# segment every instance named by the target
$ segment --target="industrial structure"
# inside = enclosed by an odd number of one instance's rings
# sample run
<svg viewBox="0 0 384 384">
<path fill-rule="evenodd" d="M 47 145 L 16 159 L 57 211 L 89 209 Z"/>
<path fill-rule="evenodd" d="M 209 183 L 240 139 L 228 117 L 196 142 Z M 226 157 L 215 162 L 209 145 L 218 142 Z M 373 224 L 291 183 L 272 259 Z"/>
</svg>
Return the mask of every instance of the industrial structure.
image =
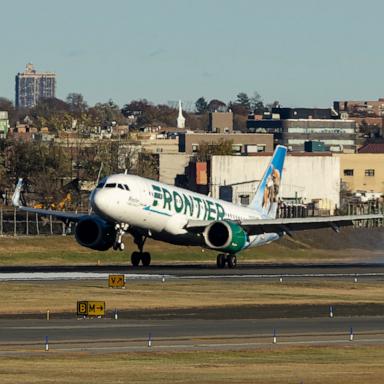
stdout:
<svg viewBox="0 0 384 384">
<path fill-rule="evenodd" d="M 31 108 L 35 106 L 40 98 L 51 98 L 55 97 L 56 83 L 56 74 L 52 72 L 37 72 L 31 63 L 28 63 L 24 72 L 21 72 L 16 75 L 15 82 L 15 103 L 17 108 Z"/>
</svg>

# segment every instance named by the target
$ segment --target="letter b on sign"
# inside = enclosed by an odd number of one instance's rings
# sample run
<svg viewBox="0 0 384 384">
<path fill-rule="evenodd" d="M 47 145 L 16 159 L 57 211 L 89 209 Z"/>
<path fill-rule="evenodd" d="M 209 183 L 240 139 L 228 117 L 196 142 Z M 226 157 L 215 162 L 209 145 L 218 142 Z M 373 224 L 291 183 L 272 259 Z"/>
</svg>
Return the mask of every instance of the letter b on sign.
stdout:
<svg viewBox="0 0 384 384">
<path fill-rule="evenodd" d="M 80 316 L 87 316 L 88 312 L 88 302 L 86 301 L 78 301 L 77 304 L 77 315 Z"/>
</svg>

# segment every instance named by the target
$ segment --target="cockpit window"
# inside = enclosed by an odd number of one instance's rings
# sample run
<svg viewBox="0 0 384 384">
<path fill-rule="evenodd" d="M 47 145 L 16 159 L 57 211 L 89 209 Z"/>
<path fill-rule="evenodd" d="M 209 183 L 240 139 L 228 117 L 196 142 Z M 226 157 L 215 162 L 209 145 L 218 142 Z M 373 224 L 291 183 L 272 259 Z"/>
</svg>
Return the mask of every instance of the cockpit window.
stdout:
<svg viewBox="0 0 384 384">
<path fill-rule="evenodd" d="M 124 185 L 118 184 L 118 186 L 117 184 L 118 188 L 125 190 L 126 189 L 122 186 Z"/>
<path fill-rule="evenodd" d="M 105 188 L 116 188 L 116 183 L 107 183 L 105 186 Z"/>
<path fill-rule="evenodd" d="M 125 185 L 123 185 L 128 192 L 130 190 L 128 186 L 128 185 L 123 184 Z"/>
</svg>

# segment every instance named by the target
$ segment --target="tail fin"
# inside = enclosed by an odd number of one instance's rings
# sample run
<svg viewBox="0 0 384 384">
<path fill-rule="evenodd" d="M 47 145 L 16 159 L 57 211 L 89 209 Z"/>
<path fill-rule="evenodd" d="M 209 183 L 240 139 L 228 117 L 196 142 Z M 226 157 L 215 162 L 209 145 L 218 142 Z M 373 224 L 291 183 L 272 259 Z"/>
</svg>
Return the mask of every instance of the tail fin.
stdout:
<svg viewBox="0 0 384 384">
<path fill-rule="evenodd" d="M 13 195 L 12 198 L 12 202 L 13 206 L 18 207 L 22 206 L 23 205 L 21 195 L 21 191 L 23 187 L 23 179 L 21 178 L 19 178 Z"/>
<path fill-rule="evenodd" d="M 281 145 L 277 146 L 270 162 L 257 189 L 256 193 L 249 207 L 258 211 L 265 217 L 272 218 L 276 218 L 279 192 L 281 184 L 283 167 L 285 158 L 287 152 L 287 148 Z"/>
</svg>

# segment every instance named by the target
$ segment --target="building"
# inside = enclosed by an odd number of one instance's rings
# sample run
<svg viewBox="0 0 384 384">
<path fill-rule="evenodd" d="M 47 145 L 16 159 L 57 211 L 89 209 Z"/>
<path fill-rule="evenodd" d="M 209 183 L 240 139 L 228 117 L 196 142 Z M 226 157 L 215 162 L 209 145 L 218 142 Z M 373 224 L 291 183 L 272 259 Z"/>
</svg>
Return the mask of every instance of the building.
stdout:
<svg viewBox="0 0 384 384">
<path fill-rule="evenodd" d="M 355 152 L 356 148 L 356 124 L 354 120 L 344 120 L 340 119 L 336 111 L 332 109 L 306 108 L 273 108 L 271 114 L 267 115 L 262 119 L 257 118 L 254 116 L 249 116 L 247 122 L 247 131 L 258 133 L 270 133 L 274 135 L 274 143 L 287 146 L 290 151 L 305 151 L 305 141 L 323 142 L 325 151 L 342 152 Z"/>
<path fill-rule="evenodd" d="M 15 93 L 16 91 L 15 103 L 17 108 L 30 108 L 35 106 L 40 98 L 51 98 L 55 97 L 56 83 L 56 74 L 52 72 L 38 72 L 34 69 L 33 65 L 29 63 L 26 67 L 26 71 L 16 74 Z"/>
<path fill-rule="evenodd" d="M 209 117 L 208 132 L 217 133 L 228 133 L 233 132 L 233 115 L 232 111 L 225 112 L 221 112 L 215 111 L 217 112 L 211 112 L 209 113 Z"/>
<path fill-rule="evenodd" d="M 305 204 L 314 203 L 320 211 L 333 214 L 334 210 L 340 206 L 340 158 L 328 153 L 315 154 L 309 153 L 289 153 L 286 158 L 282 180 L 281 193 L 282 200 L 288 203 L 301 203 Z M 212 156 L 210 164 L 210 192 L 212 197 L 225 199 L 238 204 L 247 205 L 253 198 L 258 185 L 271 158 L 271 154 L 260 154 L 256 156 L 243 157 L 227 156 Z"/>
<path fill-rule="evenodd" d="M 376 101 L 358 101 L 354 100 L 344 101 L 334 101 L 334 109 L 345 119 L 349 118 L 355 120 L 356 124 L 359 129 L 361 139 L 360 142 L 362 143 L 367 139 L 383 138 L 384 134 L 384 98 L 381 98 Z"/>
<path fill-rule="evenodd" d="M 384 194 L 384 152 L 382 153 L 369 153 L 347 154 L 336 155 L 340 158 L 340 177 L 343 185 L 343 189 L 349 192 L 355 193 L 358 192 L 364 192 Z"/>
<path fill-rule="evenodd" d="M 9 130 L 10 126 L 8 118 L 8 112 L 6 111 L 0 111 L 0 139 L 2 139 L 6 138 Z"/>
<path fill-rule="evenodd" d="M 363 146 L 358 149 L 358 153 L 379 153 L 384 154 L 384 142 L 380 142 L 382 143 L 369 143 Z"/>
<path fill-rule="evenodd" d="M 384 117 L 384 98 L 380 98 L 376 101 L 357 101 L 353 100 L 345 101 L 334 101 L 333 105 L 337 113 L 341 114 L 345 114 L 346 117 L 354 116 L 355 117 Z"/>
<path fill-rule="evenodd" d="M 208 145 L 216 145 L 225 140 L 232 141 L 233 154 L 244 155 L 262 152 L 269 152 L 273 151 L 273 135 L 264 133 L 260 134 L 246 133 L 201 133 L 187 132 L 179 134 L 179 152 L 184 152 L 188 154 L 198 153 L 199 147 L 202 143 L 208 143 Z"/>
</svg>

